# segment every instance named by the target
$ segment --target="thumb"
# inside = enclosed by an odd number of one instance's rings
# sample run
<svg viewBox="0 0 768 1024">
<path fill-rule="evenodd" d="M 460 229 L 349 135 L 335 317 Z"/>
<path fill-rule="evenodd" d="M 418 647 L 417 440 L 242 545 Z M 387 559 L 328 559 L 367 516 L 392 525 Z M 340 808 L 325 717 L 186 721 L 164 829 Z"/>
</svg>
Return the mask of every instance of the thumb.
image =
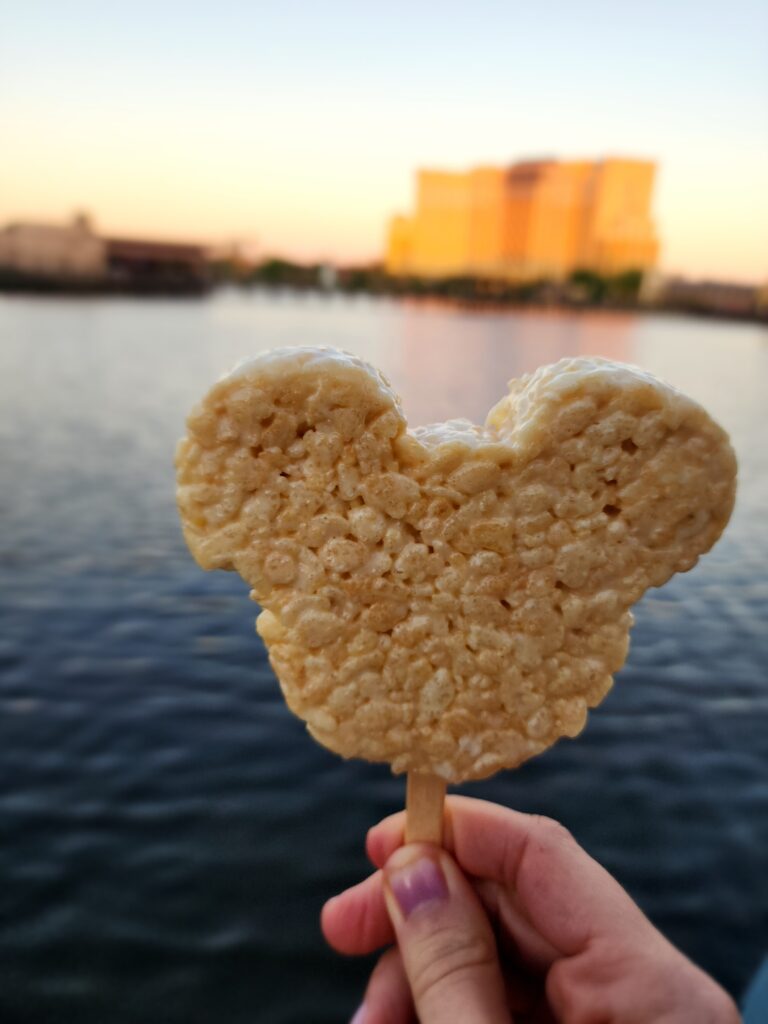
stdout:
<svg viewBox="0 0 768 1024">
<path fill-rule="evenodd" d="M 448 1021 L 460 1021 L 464 1024 L 501 1024 L 510 1020 L 493 930 L 477 896 L 453 859 L 443 850 L 429 844 L 411 844 L 395 851 L 384 866 L 384 895 L 421 1024 L 443 1024 Z"/>
</svg>

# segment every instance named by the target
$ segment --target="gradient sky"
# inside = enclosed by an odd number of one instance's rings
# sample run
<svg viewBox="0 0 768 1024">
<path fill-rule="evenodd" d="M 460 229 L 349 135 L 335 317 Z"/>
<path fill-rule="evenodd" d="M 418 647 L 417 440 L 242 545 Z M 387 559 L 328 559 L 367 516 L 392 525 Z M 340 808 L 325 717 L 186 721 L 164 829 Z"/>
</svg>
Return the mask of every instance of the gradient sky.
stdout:
<svg viewBox="0 0 768 1024">
<path fill-rule="evenodd" d="M 655 205 L 665 270 L 756 281 L 768 279 L 768 4 L 763 0 L 647 0 L 631 4 L 590 0 L 537 0 L 536 4 L 476 2 L 298 2 L 135 0 L 125 5 L 79 0 L 0 2 L 0 223 L 20 216 L 62 220 L 78 207 L 90 210 L 103 231 L 220 241 L 249 240 L 263 253 L 348 260 L 379 257 L 388 216 L 412 202 L 413 172 L 419 166 L 454 168 L 539 156 L 636 155 L 658 159 L 660 167 Z"/>
</svg>

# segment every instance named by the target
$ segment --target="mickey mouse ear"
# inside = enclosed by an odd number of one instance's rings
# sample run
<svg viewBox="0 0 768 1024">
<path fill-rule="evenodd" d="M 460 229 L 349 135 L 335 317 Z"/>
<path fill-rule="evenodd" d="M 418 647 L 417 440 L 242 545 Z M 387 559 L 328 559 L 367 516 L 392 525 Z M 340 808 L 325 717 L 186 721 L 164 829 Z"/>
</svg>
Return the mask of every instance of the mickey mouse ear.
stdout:
<svg viewBox="0 0 768 1024">
<path fill-rule="evenodd" d="M 488 423 L 506 442 L 529 456 L 555 456 L 565 460 L 569 469 L 569 488 L 555 507 L 557 515 L 585 535 L 584 557 L 578 559 L 581 571 L 559 579 L 578 590 L 588 575 L 590 588 L 622 585 L 628 605 L 638 600 L 649 586 L 661 586 L 673 573 L 687 570 L 715 543 L 732 513 L 735 493 L 736 459 L 726 434 L 696 402 L 638 368 L 594 357 L 566 360 L 541 368 L 528 377 L 510 382 L 510 393 L 489 412 Z"/>
<path fill-rule="evenodd" d="M 282 532 L 290 532 L 293 517 L 297 529 L 315 510 L 316 493 L 329 485 L 346 445 L 359 444 L 358 461 L 366 446 L 359 443 L 364 434 L 392 439 L 406 428 L 397 397 L 383 375 L 357 357 L 337 350 L 303 348 L 270 351 L 242 364 L 217 383 L 187 418 L 187 435 L 176 448 L 177 496 L 185 537 L 194 557 L 203 568 L 237 568 L 253 586 L 263 577 L 257 565 L 261 557 L 260 544 L 269 538 L 276 516 L 282 514 Z M 343 497 L 352 498 L 354 481 L 334 480 Z"/>
</svg>

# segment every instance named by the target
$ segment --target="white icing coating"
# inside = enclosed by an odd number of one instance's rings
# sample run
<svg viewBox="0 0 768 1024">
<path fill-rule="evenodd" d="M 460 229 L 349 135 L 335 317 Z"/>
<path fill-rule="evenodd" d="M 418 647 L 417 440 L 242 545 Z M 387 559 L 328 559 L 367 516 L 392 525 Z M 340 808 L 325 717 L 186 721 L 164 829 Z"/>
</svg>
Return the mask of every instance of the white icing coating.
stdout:
<svg viewBox="0 0 768 1024">
<path fill-rule="evenodd" d="M 549 423 L 554 411 L 567 402 L 574 404 L 581 398 L 597 407 L 616 394 L 631 392 L 642 397 L 653 406 L 676 410 L 680 418 L 693 410 L 704 413 L 699 405 L 673 387 L 635 366 L 611 361 L 600 357 L 580 357 L 561 360 L 555 364 L 538 368 L 533 374 L 509 381 L 509 393 L 489 411 L 485 428 L 516 450 L 539 451 L 549 439 Z"/>
<path fill-rule="evenodd" d="M 361 370 L 399 410 L 401 401 L 386 377 L 378 370 L 357 356 L 344 350 L 327 347 L 312 347 L 278 348 L 268 350 L 256 356 L 241 361 L 222 377 L 220 381 L 247 380 L 266 372 L 272 377 L 288 376 L 308 370 L 321 374 L 333 373 L 337 378 L 347 374 L 354 378 Z"/>
<path fill-rule="evenodd" d="M 496 432 L 477 425 L 466 419 L 455 419 L 447 421 L 413 428 L 408 431 L 426 447 L 435 448 L 446 445 L 459 445 L 469 448 L 475 449 L 499 440 Z"/>
</svg>

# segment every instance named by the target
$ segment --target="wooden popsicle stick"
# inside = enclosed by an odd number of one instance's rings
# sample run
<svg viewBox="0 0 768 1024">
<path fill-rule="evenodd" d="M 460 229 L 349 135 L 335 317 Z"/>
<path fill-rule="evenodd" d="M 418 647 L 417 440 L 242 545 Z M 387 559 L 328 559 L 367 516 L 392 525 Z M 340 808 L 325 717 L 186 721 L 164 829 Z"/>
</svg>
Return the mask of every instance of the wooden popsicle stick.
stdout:
<svg viewBox="0 0 768 1024">
<path fill-rule="evenodd" d="M 446 791 L 446 782 L 435 775 L 410 771 L 407 776 L 405 842 L 427 842 L 442 846 L 444 802 Z"/>
</svg>

